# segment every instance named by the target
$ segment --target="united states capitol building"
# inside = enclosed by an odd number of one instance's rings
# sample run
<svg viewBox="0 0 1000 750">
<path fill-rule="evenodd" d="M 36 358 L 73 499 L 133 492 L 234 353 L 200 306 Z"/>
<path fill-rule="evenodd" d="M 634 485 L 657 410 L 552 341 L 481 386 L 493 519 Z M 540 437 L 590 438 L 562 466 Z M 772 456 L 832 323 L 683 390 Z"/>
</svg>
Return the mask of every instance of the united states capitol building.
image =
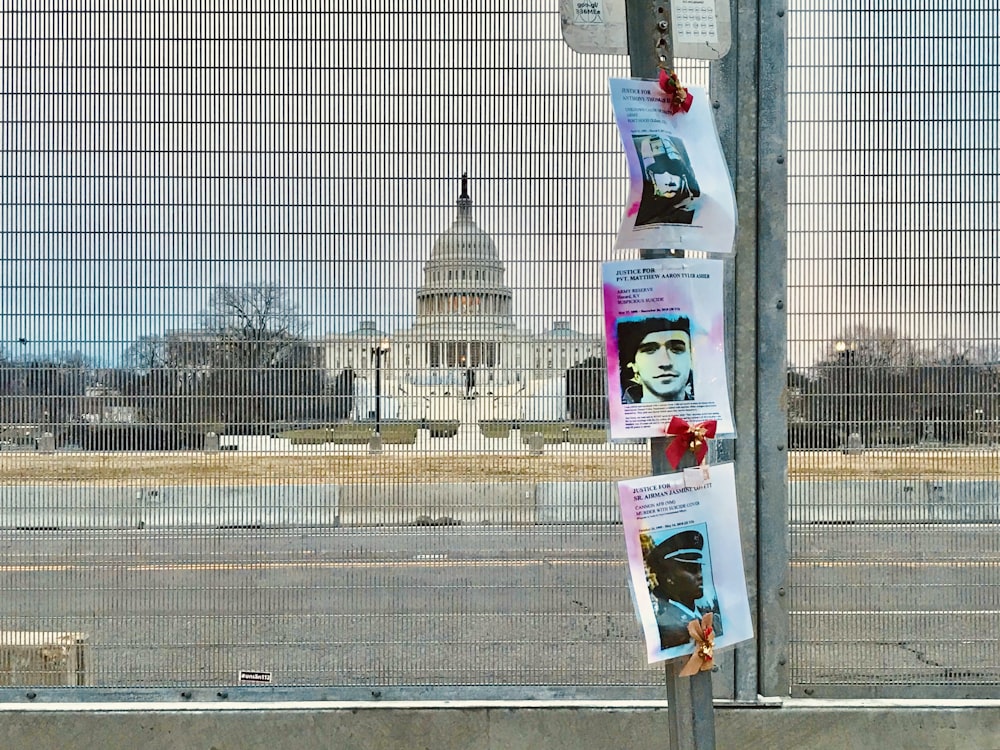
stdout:
<svg viewBox="0 0 1000 750">
<path fill-rule="evenodd" d="M 600 356 L 604 348 L 602 338 L 573 331 L 569 320 L 556 320 L 548 331 L 539 334 L 519 327 L 513 313 L 514 292 L 505 282 L 506 269 L 492 237 L 475 223 L 467 178 L 463 174 L 455 221 L 435 239 L 416 294 L 416 315 L 412 327 L 395 331 L 380 331 L 372 321 L 361 320 L 351 331 L 325 336 L 320 342 L 327 369 L 333 374 L 351 369 L 355 374 L 354 419 L 365 419 L 373 416 L 376 390 L 380 395 L 380 416 L 385 419 L 536 420 L 560 420 L 566 417 L 566 370 L 590 357 Z"/>
</svg>

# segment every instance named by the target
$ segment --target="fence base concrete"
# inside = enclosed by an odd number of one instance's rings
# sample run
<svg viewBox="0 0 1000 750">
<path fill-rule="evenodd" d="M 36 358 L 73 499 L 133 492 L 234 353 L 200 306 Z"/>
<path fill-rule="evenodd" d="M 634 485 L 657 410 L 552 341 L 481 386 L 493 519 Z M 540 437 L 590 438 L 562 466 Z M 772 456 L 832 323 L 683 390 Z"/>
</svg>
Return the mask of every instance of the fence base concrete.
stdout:
<svg viewBox="0 0 1000 750">
<path fill-rule="evenodd" d="M 395 525 L 602 523 L 621 522 L 615 482 L 556 482 L 536 484 L 526 483 L 495 483 L 384 485 L 375 484 L 353 485 L 176 486 L 131 488 L 108 488 L 37 486 L 0 487 L 0 528 L 103 529 L 254 527 L 313 527 Z"/>
<path fill-rule="evenodd" d="M 150 528 L 295 527 L 336 526 L 339 488 L 333 485 L 206 486 L 136 487 L 129 488 L 113 487 L 11 486 L 0 487 L 0 529 L 80 529 L 97 530 Z"/>
<path fill-rule="evenodd" d="M 789 482 L 789 515 L 792 523 L 994 523 L 1000 520 L 1000 482 L 993 480 L 942 480 L 931 481 L 883 480 L 795 481 Z"/>
<path fill-rule="evenodd" d="M 535 485 L 531 483 L 508 483 L 486 484 L 469 483 L 465 484 L 361 485 L 345 485 L 340 488 L 339 499 L 340 524 L 345 525 L 394 525 L 459 523 L 464 524 L 531 524 L 536 522 L 535 501 Z"/>
<path fill-rule="evenodd" d="M 536 488 L 536 510 L 538 523 L 587 523 L 592 524 L 621 523 L 621 516 L 616 482 L 552 482 L 538 484 Z"/>
<path fill-rule="evenodd" d="M 6 705 L 0 712 L 0 748 L 56 748 L 63 750 L 164 750 L 176 748 L 240 748 L 244 750 L 279 748 L 379 748 L 433 747 L 437 750 L 601 750 L 668 746 L 666 705 L 600 705 L 490 704 L 482 705 L 440 704 L 404 705 L 371 702 L 360 704 L 290 704 L 286 706 L 243 706 L 243 710 L 219 709 L 217 704 L 154 707 L 105 704 L 95 707 L 70 706 L 25 708 Z M 836 750 L 883 747 L 898 750 L 992 750 L 1000 747 L 1000 705 L 942 706 L 825 706 L 819 704 L 776 708 L 716 707 L 716 735 L 718 748 L 801 748 L 805 750 Z"/>
<path fill-rule="evenodd" d="M 135 488 L 109 487 L 5 486 L 0 488 L 0 528 L 7 529 L 134 529 L 139 527 L 141 514 Z"/>
<path fill-rule="evenodd" d="M 240 528 L 328 527 L 337 525 L 337 517 L 339 488 L 334 485 L 270 485 L 266 486 L 180 486 L 141 490 L 137 494 L 140 499 L 143 526 L 147 528 Z"/>
<path fill-rule="evenodd" d="M 132 488 L 112 487 L 0 486 L 0 529 L 104 529 L 184 527 L 325 527 L 342 525 L 475 524 L 621 523 L 616 482 L 402 484 L 316 485 L 180 486 Z M 906 481 L 902 480 L 795 481 L 789 482 L 789 518 L 792 523 L 1000 523 L 1000 481 L 970 480 Z"/>
</svg>

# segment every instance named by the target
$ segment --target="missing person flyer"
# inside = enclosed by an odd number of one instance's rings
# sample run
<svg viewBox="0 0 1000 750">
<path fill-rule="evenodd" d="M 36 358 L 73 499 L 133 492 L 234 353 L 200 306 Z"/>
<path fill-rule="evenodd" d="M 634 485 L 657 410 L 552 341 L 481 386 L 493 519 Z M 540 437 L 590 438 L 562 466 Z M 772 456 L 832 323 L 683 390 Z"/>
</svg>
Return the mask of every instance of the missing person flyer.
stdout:
<svg viewBox="0 0 1000 750">
<path fill-rule="evenodd" d="M 732 185 L 706 91 L 695 87 L 689 89 L 693 99 L 689 112 L 670 115 L 665 108 L 668 96 L 656 81 L 641 79 L 610 79 L 611 98 L 627 161 L 630 178 L 629 198 L 615 247 L 649 249 L 667 248 L 732 253 L 736 226 L 736 203 Z"/>
<path fill-rule="evenodd" d="M 681 473 L 618 482 L 629 570 L 630 587 L 637 616 L 643 630 L 649 663 L 692 654 L 694 649 L 687 627 L 688 623 L 712 611 L 716 650 L 753 638 L 753 632 L 742 557 L 733 463 L 712 465 L 710 482 L 697 488 L 686 487 Z"/>
<path fill-rule="evenodd" d="M 664 259 L 608 262 L 603 264 L 603 298 L 607 353 L 610 430 L 611 438 L 662 437 L 673 415 L 693 424 L 708 420 L 717 421 L 717 435 L 732 435 L 735 431 L 731 413 L 725 356 L 723 283 L 723 260 L 668 257 Z"/>
</svg>

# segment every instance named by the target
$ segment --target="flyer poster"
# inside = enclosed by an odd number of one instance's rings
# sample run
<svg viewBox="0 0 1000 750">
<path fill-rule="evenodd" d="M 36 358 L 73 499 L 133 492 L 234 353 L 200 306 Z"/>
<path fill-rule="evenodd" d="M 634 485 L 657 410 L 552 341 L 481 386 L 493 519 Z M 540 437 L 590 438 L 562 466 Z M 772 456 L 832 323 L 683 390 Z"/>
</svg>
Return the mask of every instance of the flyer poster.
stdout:
<svg viewBox="0 0 1000 750">
<path fill-rule="evenodd" d="M 704 88 L 690 87 L 693 101 L 689 112 L 670 115 L 666 109 L 667 94 L 661 90 L 657 81 L 641 79 L 610 79 L 611 98 L 627 161 L 630 178 L 628 202 L 616 242 L 618 248 L 697 250 L 716 253 L 732 253 L 736 227 L 736 205 L 732 183 L 719 140 L 707 93 Z"/>
<path fill-rule="evenodd" d="M 731 646 L 754 637 L 746 586 L 740 537 L 733 463 L 710 466 L 710 482 L 695 488 L 685 486 L 682 474 L 671 474 L 619 482 L 619 494 L 628 559 L 630 587 L 650 663 L 684 656 L 695 651 L 686 624 L 712 611 L 716 650 Z"/>
<path fill-rule="evenodd" d="M 718 436 L 735 433 L 731 412 L 725 355 L 723 279 L 723 260 L 667 257 L 663 259 L 607 262 L 603 264 L 603 294 L 607 353 L 610 432 L 612 438 L 662 437 L 673 415 L 692 423 L 716 419 Z"/>
</svg>

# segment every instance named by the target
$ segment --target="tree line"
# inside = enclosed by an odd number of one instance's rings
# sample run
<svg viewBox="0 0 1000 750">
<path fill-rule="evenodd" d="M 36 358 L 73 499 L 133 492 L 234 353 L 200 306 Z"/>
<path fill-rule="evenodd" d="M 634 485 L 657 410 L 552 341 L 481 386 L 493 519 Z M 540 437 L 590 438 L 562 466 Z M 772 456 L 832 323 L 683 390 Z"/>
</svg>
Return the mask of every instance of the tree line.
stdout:
<svg viewBox="0 0 1000 750">
<path fill-rule="evenodd" d="M 354 409 L 355 375 L 350 369 L 331 374 L 325 366 L 323 350 L 305 340 L 304 325 L 283 289 L 267 284 L 215 288 L 195 328 L 141 337 L 128 348 L 119 368 L 100 368 L 78 353 L 16 359 L 0 348 L 0 440 L 30 428 L 64 434 L 64 442 L 93 443 L 94 423 L 104 423 L 104 432 L 126 431 L 125 424 L 148 426 L 150 447 L 198 447 L 205 432 L 268 434 L 279 424 L 332 423 L 347 418 Z M 890 331 L 858 327 L 831 340 L 823 357 L 810 367 L 790 367 L 787 376 L 788 443 L 792 449 L 838 449 L 854 440 L 866 446 L 894 446 L 924 443 L 963 444 L 1000 441 L 1000 363 L 984 353 L 955 343 L 931 351 Z M 565 370 L 566 412 L 571 422 L 605 424 L 608 418 L 606 359 L 593 356 Z"/>
<path fill-rule="evenodd" d="M 927 348 L 890 330 L 859 327 L 846 331 L 830 343 L 824 357 L 812 367 L 789 369 L 787 381 L 789 428 L 789 446 L 793 449 L 833 449 L 846 447 L 851 443 L 871 447 L 886 447 L 932 443 L 947 445 L 993 443 L 1000 437 L 1000 363 L 983 350 L 956 341 Z"/>
<path fill-rule="evenodd" d="M 125 352 L 120 368 L 99 368 L 79 353 L 17 359 L 0 350 L 0 427 L 14 435 L 22 425 L 59 434 L 63 442 L 87 443 L 96 428 L 87 422 L 100 424 L 106 444 L 115 432 L 137 432 L 136 425 L 156 425 L 156 430 L 143 431 L 153 447 L 195 447 L 207 431 L 253 434 L 268 433 L 276 422 L 332 422 L 348 416 L 353 405 L 353 373 L 346 371 L 330 376 L 324 365 L 322 352 L 304 339 L 304 326 L 286 292 L 272 284 L 216 287 L 195 328 L 139 337 Z"/>
</svg>

